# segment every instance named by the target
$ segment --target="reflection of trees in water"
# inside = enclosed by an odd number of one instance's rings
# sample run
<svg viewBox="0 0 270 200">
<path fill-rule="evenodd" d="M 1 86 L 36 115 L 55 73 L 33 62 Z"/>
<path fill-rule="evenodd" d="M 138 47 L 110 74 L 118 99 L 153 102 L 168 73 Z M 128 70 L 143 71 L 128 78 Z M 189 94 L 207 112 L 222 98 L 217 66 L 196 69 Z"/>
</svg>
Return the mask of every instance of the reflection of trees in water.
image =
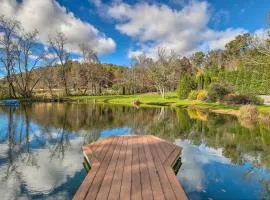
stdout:
<svg viewBox="0 0 270 200">
<path fill-rule="evenodd" d="M 70 138 L 70 131 L 66 130 L 67 120 L 67 110 L 64 110 L 64 114 L 60 120 L 61 120 L 62 128 L 58 128 L 56 139 L 55 144 L 51 146 L 49 152 L 50 150 L 51 155 L 50 156 L 51 160 L 54 157 L 63 159 L 65 156 L 65 151 L 69 148 L 71 147 Z"/>
<path fill-rule="evenodd" d="M 72 132 L 66 130 L 66 114 L 61 120 L 62 126 L 57 133 L 49 126 L 42 126 L 38 132 L 35 126 L 33 129 L 31 122 L 31 105 L 23 105 L 19 108 L 9 107 L 1 107 L 1 111 L 5 114 L 7 123 L 7 127 L 3 127 L 4 133 L 0 137 L 1 144 L 9 146 L 6 154 L 2 155 L 5 159 L 4 167 L 1 168 L 1 177 L 5 180 L 9 179 L 9 177 L 16 177 L 17 180 L 20 180 L 21 173 L 20 170 L 21 166 L 34 166 L 38 167 L 38 151 L 34 151 L 36 147 L 42 148 L 46 148 L 45 145 L 47 145 L 47 139 L 54 144 L 52 145 L 48 145 L 51 154 L 50 157 L 64 158 L 65 152 L 67 149 L 71 147 L 70 138 L 70 133 Z"/>
<path fill-rule="evenodd" d="M 86 143 L 98 139 L 101 131 L 105 129 L 117 128 L 126 126 L 132 129 L 133 132 L 139 134 L 153 134 L 171 140 L 175 138 L 188 139 L 197 145 L 204 143 L 213 148 L 222 148 L 225 156 L 229 158 L 235 163 L 242 164 L 248 157 L 252 159 L 253 164 L 266 166 L 270 169 L 270 148 L 268 148 L 270 144 L 270 130 L 265 126 L 260 124 L 252 129 L 241 126 L 236 117 L 202 112 L 193 108 L 188 110 L 184 109 L 158 108 L 146 108 L 137 109 L 132 107 L 114 106 L 87 104 L 58 104 L 49 103 L 45 104 L 33 104 L 28 108 L 29 118 L 35 121 L 45 127 L 50 127 L 57 128 L 58 132 L 58 141 L 54 148 L 55 154 L 60 154 L 64 155 L 65 148 L 69 148 L 69 138 L 71 132 L 77 132 L 82 134 Z"/>
<path fill-rule="evenodd" d="M 222 148 L 225 156 L 230 158 L 235 163 L 240 164 L 244 162 L 247 156 L 252 158 L 254 165 L 263 165 L 270 167 L 270 132 L 268 128 L 262 124 L 252 128 L 252 130 L 246 127 L 241 126 L 236 117 L 225 115 L 208 114 L 195 109 L 182 109 L 160 108 L 146 108 L 137 109 L 132 107 L 114 106 L 87 104 L 68 104 L 49 103 L 45 104 L 36 104 L 28 105 L 23 109 L 19 109 L 14 112 L 19 115 L 24 115 L 26 128 L 24 131 L 28 132 L 29 120 L 34 121 L 41 125 L 43 133 L 53 140 L 54 144 L 51 149 L 52 157 L 58 155 L 64 156 L 65 150 L 70 148 L 70 141 L 71 133 L 78 132 L 84 137 L 84 141 L 87 143 L 98 139 L 102 130 L 122 127 L 126 126 L 132 129 L 133 133 L 144 134 L 150 133 L 171 140 L 175 138 L 188 139 L 197 145 L 204 143 L 213 148 Z M 51 135 L 54 129 L 58 130 L 56 136 Z M 25 136 L 26 144 L 28 144 L 27 137 Z M 28 145 L 28 152 L 30 152 L 30 146 Z M 41 140 L 39 145 L 44 145 Z"/>
<path fill-rule="evenodd" d="M 65 129 L 69 131 L 76 132 L 80 132 L 82 131 L 86 134 L 90 134 L 91 136 L 87 135 L 88 140 L 95 139 L 99 138 L 99 135 L 102 130 L 126 126 L 132 127 L 134 130 L 134 132 L 141 133 L 145 133 L 147 125 L 152 121 L 152 117 L 159 113 L 160 111 L 156 109 L 152 109 L 148 110 L 142 109 L 137 110 L 137 109 L 130 107 L 121 107 L 96 105 L 92 104 L 88 105 L 76 104 L 52 104 L 49 103 L 45 104 L 33 104 L 31 107 L 31 120 L 35 121 L 43 126 L 48 127 L 60 128 L 63 127 L 63 119 L 66 115 L 65 122 Z"/>
<path fill-rule="evenodd" d="M 99 105 L 91 104 L 68 104 L 49 103 L 45 104 L 33 104 L 23 106 L 17 109 L 13 108 L 1 108 L 1 111 L 8 116 L 8 125 L 5 133 L 0 139 L 2 143 L 7 143 L 9 149 L 7 153 L 8 165 L 7 172 L 3 172 L 6 178 L 14 173 L 20 179 L 20 173 L 17 169 L 16 163 L 24 162 L 27 165 L 37 165 L 36 159 L 38 155 L 32 149 L 31 141 L 34 141 L 37 146 L 45 148 L 49 141 L 50 158 L 57 158 L 63 159 L 67 151 L 72 148 L 71 144 L 71 140 L 75 133 L 80 134 L 83 138 L 85 143 L 89 143 L 98 139 L 102 130 L 123 127 L 130 127 L 134 133 L 141 134 L 153 134 L 172 141 L 176 138 L 186 139 L 190 140 L 194 144 L 199 145 L 203 143 L 210 147 L 217 148 L 222 148 L 224 156 L 230 158 L 233 163 L 242 164 L 247 160 L 253 163 L 254 167 L 259 166 L 264 166 L 270 169 L 270 134 L 269 127 L 263 123 L 259 123 L 251 129 L 242 126 L 239 122 L 236 117 L 225 115 L 219 115 L 211 113 L 207 113 L 192 109 L 188 110 L 179 108 L 175 109 L 169 108 L 142 108 L 138 109 L 131 107 Z M 38 125 L 39 132 L 35 132 L 31 126 L 33 122 Z M 269 183 L 264 180 L 265 187 L 269 189 Z M 246 173 L 253 173 L 252 170 Z"/>
<path fill-rule="evenodd" d="M 31 151 L 30 142 L 30 124 L 26 109 L 23 107 L 25 113 L 25 117 L 23 119 L 19 119 L 14 113 L 16 108 L 8 107 L 9 108 L 4 108 L 7 113 L 8 119 L 6 132 L 3 136 L 1 140 L 1 144 L 7 143 L 8 147 L 6 158 L 6 165 L 2 172 L 4 174 L 3 179 L 5 180 L 9 179 L 10 176 L 14 176 L 20 179 L 21 174 L 18 168 L 20 168 L 19 164 L 31 165 L 33 166 L 37 164 L 36 154 Z"/>
<path fill-rule="evenodd" d="M 189 139 L 196 144 L 206 143 L 209 146 L 215 148 L 222 148 L 225 156 L 231 159 L 233 163 L 241 164 L 247 160 L 245 159 L 250 159 L 256 167 L 257 166 L 263 165 L 270 169 L 270 150 L 269 146 L 270 142 L 270 131 L 263 126 L 257 126 L 253 129 L 249 129 L 242 126 L 239 122 L 236 117 L 231 116 L 227 115 L 220 115 L 209 113 L 207 121 L 195 120 L 186 120 L 187 116 L 184 117 L 183 113 L 184 111 L 178 111 L 177 116 L 179 120 L 181 131 L 180 138 L 185 139 Z"/>
<path fill-rule="evenodd" d="M 16 120 L 15 122 L 12 110 L 14 108 L 8 108 L 8 124 L 6 133 L 2 140 L 5 142 L 6 137 L 8 142 L 7 162 L 6 171 L 3 171 L 4 176 L 2 176 L 4 180 L 6 180 L 11 176 L 9 175 L 14 174 L 18 177 L 20 177 L 20 173 L 17 170 L 17 166 L 15 162 L 14 161 L 18 155 L 18 148 L 14 148 L 16 147 L 15 136 L 15 126 Z"/>
<path fill-rule="evenodd" d="M 37 158 L 38 154 L 32 150 L 30 142 L 30 136 L 32 131 L 30 126 L 30 122 L 28 114 L 28 112 L 25 106 L 23 106 L 24 113 L 25 113 L 24 117 L 22 121 L 20 135 L 20 141 L 18 144 L 20 147 L 20 154 L 19 152 L 20 158 L 20 162 L 25 163 L 23 164 L 34 166 L 38 166 L 37 162 Z M 24 141 L 23 138 L 23 133 L 24 135 Z M 14 128 L 16 128 L 15 126 Z"/>
</svg>

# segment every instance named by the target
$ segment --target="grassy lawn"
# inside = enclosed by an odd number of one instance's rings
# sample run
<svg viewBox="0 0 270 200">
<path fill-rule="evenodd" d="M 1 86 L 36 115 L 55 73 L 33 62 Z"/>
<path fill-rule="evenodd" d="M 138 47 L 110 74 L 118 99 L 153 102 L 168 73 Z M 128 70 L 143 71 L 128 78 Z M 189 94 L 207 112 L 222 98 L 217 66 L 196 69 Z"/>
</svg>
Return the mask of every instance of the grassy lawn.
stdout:
<svg viewBox="0 0 270 200">
<path fill-rule="evenodd" d="M 166 94 L 166 98 L 164 100 L 158 93 L 151 93 L 135 95 L 116 95 L 94 96 L 72 96 L 64 98 L 69 102 L 90 103 L 108 104 L 121 105 L 132 106 L 132 102 L 135 100 L 139 100 L 141 102 L 140 107 L 153 107 L 168 106 L 172 107 L 185 106 L 193 106 L 198 108 L 207 109 L 218 113 L 233 114 L 237 115 L 239 110 L 240 106 L 236 105 L 229 105 L 217 103 L 202 102 L 200 101 L 181 100 L 177 97 L 176 93 L 172 92 Z M 270 105 L 261 105 L 257 106 L 260 112 L 270 112 Z M 19 99 L 22 100 L 29 100 L 27 99 Z M 32 100 L 34 99 L 29 99 Z"/>
<path fill-rule="evenodd" d="M 188 105 L 188 101 L 186 100 L 178 100 L 177 96 L 173 93 L 169 93 L 167 94 L 165 99 L 163 99 L 160 95 L 153 93 L 149 94 L 133 95 L 120 95 L 100 96 L 80 96 L 70 97 L 69 99 L 72 101 L 87 102 L 92 101 L 98 103 L 103 103 L 118 104 L 131 106 L 132 101 L 134 100 L 138 100 L 141 102 L 141 106 L 171 106 L 177 103 L 179 103 L 182 105 Z"/>
<path fill-rule="evenodd" d="M 74 101 L 85 103 L 89 102 L 104 103 L 114 104 L 125 105 L 131 106 L 132 101 L 135 100 L 139 100 L 142 104 L 139 106 L 146 107 L 169 106 L 175 107 L 180 106 L 188 106 L 192 105 L 197 107 L 202 108 L 213 110 L 219 110 L 220 112 L 224 111 L 225 112 L 229 112 L 234 111 L 239 109 L 239 106 L 232 105 L 228 105 L 216 103 L 210 103 L 198 101 L 180 100 L 175 93 L 168 93 L 166 94 L 166 98 L 164 100 L 159 94 L 153 93 L 147 93 L 149 94 L 131 95 L 121 95 L 99 96 L 79 96 L 69 97 L 69 100 Z M 261 107 L 265 110 L 269 110 L 270 112 L 270 106 L 263 106 Z"/>
<path fill-rule="evenodd" d="M 258 106 L 257 106 L 259 110 L 259 111 L 264 112 L 270 112 L 270 105 L 260 105 Z"/>
</svg>

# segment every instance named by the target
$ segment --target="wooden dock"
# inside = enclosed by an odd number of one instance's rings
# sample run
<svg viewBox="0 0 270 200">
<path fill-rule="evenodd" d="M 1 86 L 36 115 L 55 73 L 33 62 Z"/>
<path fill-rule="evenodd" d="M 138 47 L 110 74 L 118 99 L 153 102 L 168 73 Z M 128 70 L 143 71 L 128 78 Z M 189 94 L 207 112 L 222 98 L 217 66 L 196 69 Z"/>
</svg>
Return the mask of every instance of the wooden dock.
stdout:
<svg viewBox="0 0 270 200">
<path fill-rule="evenodd" d="M 186 195 L 175 175 L 173 168 L 181 153 L 181 148 L 162 139 L 148 135 L 140 136 L 136 135 L 134 136 L 115 136 L 99 140 L 83 147 L 83 151 L 88 163 L 91 165 L 91 169 L 84 180 L 74 197 L 74 200 L 81 200 L 85 199 L 90 200 L 98 199 L 103 200 L 108 199 L 115 200 L 119 199 L 126 200 L 133 199 L 137 200 L 144 199 L 146 200 L 157 199 L 161 200 L 166 199 L 171 200 L 178 199 L 180 200 L 187 199 Z"/>
</svg>

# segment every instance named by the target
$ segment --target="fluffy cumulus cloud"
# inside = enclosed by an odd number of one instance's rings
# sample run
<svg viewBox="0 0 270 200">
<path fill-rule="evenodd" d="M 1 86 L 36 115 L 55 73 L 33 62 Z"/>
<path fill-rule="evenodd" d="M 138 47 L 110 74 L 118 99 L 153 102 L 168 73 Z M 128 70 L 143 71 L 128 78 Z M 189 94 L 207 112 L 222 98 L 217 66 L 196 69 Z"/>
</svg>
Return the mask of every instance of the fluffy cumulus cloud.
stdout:
<svg viewBox="0 0 270 200">
<path fill-rule="evenodd" d="M 30 156 L 26 153 L 21 153 L 19 158 L 12 163 L 15 168 L 15 171 L 10 172 L 9 165 L 5 163 L 1 166 L 0 171 L 0 194 L 1 199 L 30 199 L 26 197 L 21 197 L 21 186 L 24 185 L 26 190 L 31 195 L 41 193 L 48 194 L 52 194 L 55 189 L 68 182 L 70 178 L 74 177 L 76 174 L 82 170 L 82 165 L 83 159 L 81 151 L 81 147 L 83 144 L 83 137 L 79 137 L 70 140 L 70 148 L 66 149 L 65 153 L 65 157 L 60 160 L 58 156 L 51 158 L 52 151 L 55 147 L 51 144 L 47 144 L 46 148 L 35 149 L 31 154 L 35 162 L 35 166 L 25 162 Z M 4 160 L 8 159 L 8 143 L 3 143 L 5 144 L 0 144 L 0 157 Z M 44 134 L 37 132 L 37 134 L 32 135 L 30 139 L 30 143 L 40 136 L 40 137 L 44 137 Z M 57 137 L 57 133 L 52 133 L 51 135 L 55 140 Z M 7 181 L 5 178 L 7 178 L 7 172 L 9 172 Z"/>
<path fill-rule="evenodd" d="M 206 165 L 213 165 L 214 163 L 218 163 L 222 165 L 231 165 L 231 160 L 223 156 L 222 149 L 216 149 L 208 147 L 204 144 L 198 145 L 200 146 L 193 145 L 191 141 L 187 140 L 176 140 L 176 144 L 183 148 L 182 156 L 181 158 L 183 163 L 179 172 L 177 175 L 178 179 L 182 181 L 185 186 L 185 190 L 187 193 L 200 192 L 205 191 L 206 187 L 207 187 L 206 180 L 207 175 L 203 169 L 204 169 Z M 215 173 L 217 172 L 212 172 Z"/>
<path fill-rule="evenodd" d="M 65 7 L 62 6 L 54 0 L 22 0 L 21 4 L 14 0 L 0 0 L 0 14 L 4 14 L 5 16 L 14 18 L 20 21 L 26 31 L 31 31 L 35 29 L 39 30 L 39 38 L 42 43 L 46 43 L 48 40 L 48 36 L 52 36 L 56 33 L 60 31 L 64 33 L 68 40 L 68 48 L 75 51 L 78 50 L 78 44 L 83 42 L 91 46 L 96 52 L 100 54 L 104 54 L 109 53 L 115 50 L 116 45 L 113 39 L 108 37 L 95 28 L 94 26 L 88 23 L 84 22 L 79 19 L 75 17 L 73 13 L 67 11 Z"/>
<path fill-rule="evenodd" d="M 225 45 L 225 44 L 234 39 L 237 35 L 246 33 L 247 32 L 245 29 L 239 28 L 234 29 L 230 28 L 229 28 L 224 31 L 216 31 L 209 29 L 205 31 L 202 35 L 206 42 L 205 43 L 206 47 L 207 45 L 209 49 L 224 49 Z"/>
<path fill-rule="evenodd" d="M 240 34 L 246 31 L 242 29 L 235 29 L 229 28 L 223 31 L 219 31 L 209 28 L 209 24 L 211 19 L 211 6 L 205 1 L 191 1 L 180 9 L 173 9 L 167 5 L 161 4 L 138 3 L 133 5 L 122 2 L 118 3 L 115 3 L 108 7 L 108 14 L 116 20 L 116 29 L 125 34 L 138 41 L 139 45 L 135 49 L 131 48 L 128 53 L 129 58 L 143 52 L 147 55 L 152 57 L 155 55 L 158 48 L 165 48 L 171 50 L 173 50 L 182 55 L 189 55 L 194 52 L 201 49 L 208 50 L 224 48 L 225 44 L 239 34 Z"/>
</svg>

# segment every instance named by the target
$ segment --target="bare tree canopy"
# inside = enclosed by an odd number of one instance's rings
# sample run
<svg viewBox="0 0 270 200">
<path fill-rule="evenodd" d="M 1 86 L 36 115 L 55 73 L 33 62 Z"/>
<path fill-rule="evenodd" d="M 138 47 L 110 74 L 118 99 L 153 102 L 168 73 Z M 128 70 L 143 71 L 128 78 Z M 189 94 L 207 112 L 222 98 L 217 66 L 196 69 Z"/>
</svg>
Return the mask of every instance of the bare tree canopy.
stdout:
<svg viewBox="0 0 270 200">
<path fill-rule="evenodd" d="M 59 32 L 54 36 L 49 38 L 49 43 L 53 53 L 55 54 L 55 61 L 59 63 L 61 67 L 60 76 L 64 86 L 66 95 L 69 95 L 68 80 L 68 75 L 67 71 L 69 66 L 69 62 L 71 58 L 70 52 L 67 51 L 67 46 L 66 48 L 67 43 L 67 39 L 64 34 L 65 33 Z"/>
<path fill-rule="evenodd" d="M 27 32 L 23 30 L 19 22 L 11 19 L 8 19 L 1 15 L 0 20 L 0 24 L 2 36 L 0 39 L 0 53 L 1 71 L 3 71 L 9 86 L 9 97 L 16 97 L 16 93 L 24 97 L 31 97 L 34 88 L 39 80 L 39 76 L 35 73 L 35 69 L 40 62 L 44 56 L 44 52 L 38 46 L 37 35 L 38 37 L 38 33 L 35 29 L 33 32 Z"/>
</svg>

